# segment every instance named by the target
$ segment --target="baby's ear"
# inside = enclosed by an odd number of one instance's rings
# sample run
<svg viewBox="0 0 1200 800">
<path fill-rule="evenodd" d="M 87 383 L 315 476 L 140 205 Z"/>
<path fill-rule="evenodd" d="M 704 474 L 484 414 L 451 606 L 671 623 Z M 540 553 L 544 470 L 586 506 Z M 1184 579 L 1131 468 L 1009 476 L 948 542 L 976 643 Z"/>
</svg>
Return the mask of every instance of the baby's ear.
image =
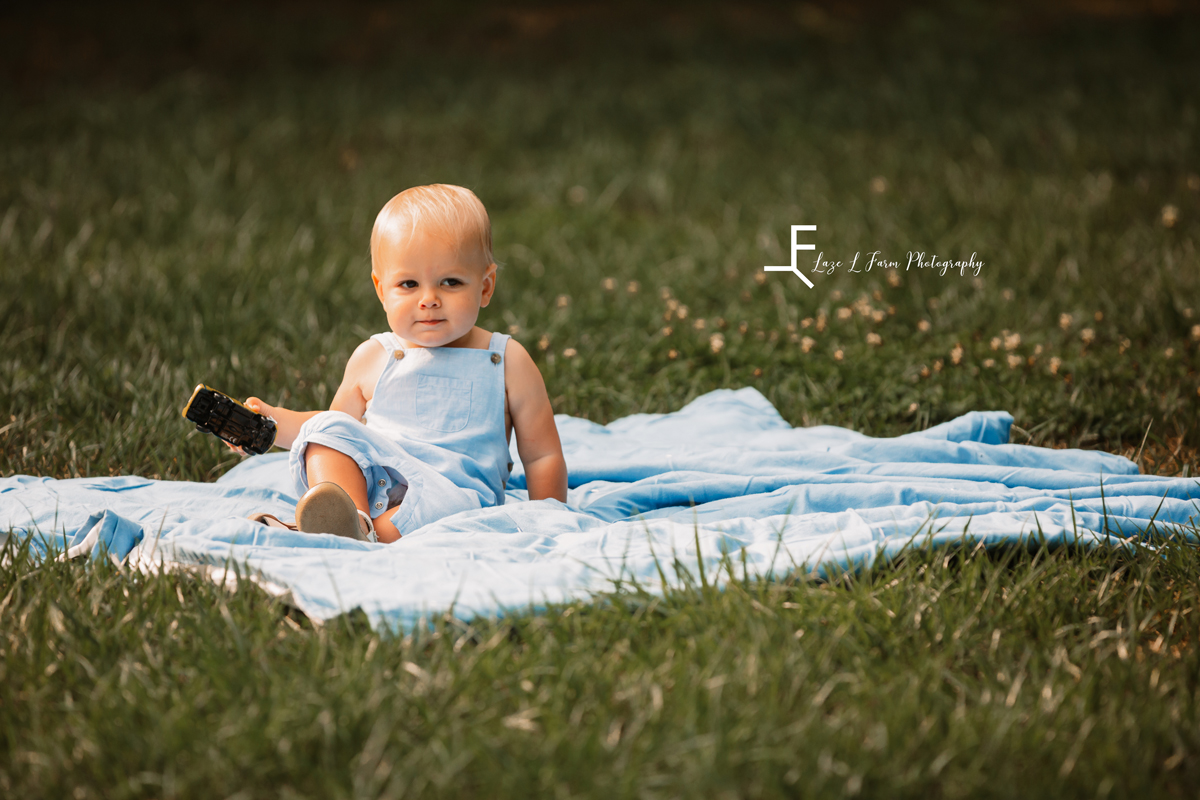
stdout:
<svg viewBox="0 0 1200 800">
<path fill-rule="evenodd" d="M 483 278 L 481 300 L 480 307 L 487 307 L 495 290 L 498 266 L 494 263 L 490 263 L 486 269 Z"/>
</svg>

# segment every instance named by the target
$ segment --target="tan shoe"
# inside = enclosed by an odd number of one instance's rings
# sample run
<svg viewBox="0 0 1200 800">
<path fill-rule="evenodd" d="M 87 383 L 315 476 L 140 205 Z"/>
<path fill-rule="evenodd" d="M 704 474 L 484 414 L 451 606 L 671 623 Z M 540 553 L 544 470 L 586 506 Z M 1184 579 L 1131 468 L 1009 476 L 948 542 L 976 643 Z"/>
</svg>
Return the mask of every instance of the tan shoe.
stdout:
<svg viewBox="0 0 1200 800">
<path fill-rule="evenodd" d="M 346 492 L 333 482 L 324 482 L 311 487 L 300 500 L 296 509 L 296 522 L 301 532 L 331 534 L 366 541 L 375 541 L 373 526 L 369 516 L 359 510 Z"/>
<path fill-rule="evenodd" d="M 299 527 L 294 523 L 289 523 L 280 519 L 273 514 L 263 512 L 250 515 L 248 518 L 252 521 L 270 527 L 297 531 Z"/>
</svg>

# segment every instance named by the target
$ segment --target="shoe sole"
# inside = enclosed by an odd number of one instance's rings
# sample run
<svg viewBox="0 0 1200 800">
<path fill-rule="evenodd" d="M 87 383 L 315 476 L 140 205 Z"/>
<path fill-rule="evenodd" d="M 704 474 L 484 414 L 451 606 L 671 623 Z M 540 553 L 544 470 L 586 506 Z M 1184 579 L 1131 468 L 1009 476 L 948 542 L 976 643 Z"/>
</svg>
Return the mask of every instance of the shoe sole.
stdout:
<svg viewBox="0 0 1200 800">
<path fill-rule="evenodd" d="M 325 482 L 311 488 L 299 501 L 296 511 L 296 524 L 301 532 L 331 534 L 359 540 L 364 538 L 359 521 L 357 508 L 347 493 L 334 483 Z"/>
</svg>

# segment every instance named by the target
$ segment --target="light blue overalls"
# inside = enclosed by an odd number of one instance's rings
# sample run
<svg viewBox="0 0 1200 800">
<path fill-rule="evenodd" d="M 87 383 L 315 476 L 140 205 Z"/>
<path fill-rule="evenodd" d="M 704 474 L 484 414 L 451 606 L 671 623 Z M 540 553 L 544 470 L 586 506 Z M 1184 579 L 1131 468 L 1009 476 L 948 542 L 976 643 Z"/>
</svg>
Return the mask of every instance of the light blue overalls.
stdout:
<svg viewBox="0 0 1200 800">
<path fill-rule="evenodd" d="M 487 350 L 449 347 L 405 348 L 398 337 L 389 332 L 372 336 L 390 355 L 380 376 L 362 422 L 338 410 L 319 413 L 305 422 L 291 448 L 289 464 L 299 494 L 308 490 L 305 450 L 309 442 L 324 445 L 354 458 L 367 482 L 371 517 L 379 517 L 395 506 L 391 520 L 402 536 L 458 511 L 501 505 L 512 466 L 505 426 L 504 352 L 509 336 L 493 332 Z"/>
</svg>

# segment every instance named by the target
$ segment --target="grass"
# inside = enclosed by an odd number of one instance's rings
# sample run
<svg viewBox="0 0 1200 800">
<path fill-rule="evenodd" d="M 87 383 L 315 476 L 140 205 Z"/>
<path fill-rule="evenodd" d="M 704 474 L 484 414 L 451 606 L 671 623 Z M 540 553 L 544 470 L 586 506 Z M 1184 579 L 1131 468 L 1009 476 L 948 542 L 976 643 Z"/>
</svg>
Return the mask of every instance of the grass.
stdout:
<svg viewBox="0 0 1200 800">
<path fill-rule="evenodd" d="M 19 556 L 4 568 L 2 693 L 6 763 L 0 778 L 5 794 L 52 797 L 233 796 L 327 797 L 480 796 L 931 796 L 1137 796 L 1186 794 L 1200 777 L 1198 764 L 1196 612 L 1200 567 L 1192 548 L 1127 552 L 914 551 L 887 568 L 824 583 L 799 579 L 774 583 L 733 581 L 724 592 L 694 585 L 657 597 L 628 589 L 532 615 L 467 624 L 448 617 L 402 638 L 375 635 L 353 615 L 314 630 L 253 588 L 232 594 L 204 581 L 124 573 L 109 563 L 33 565 Z"/>
<path fill-rule="evenodd" d="M 435 180 L 471 185 L 490 208 L 502 272 L 482 326 L 513 332 L 537 357 L 557 411 L 604 422 L 637 411 L 668 411 L 713 388 L 757 386 L 793 424 L 838 424 L 882 436 L 919 429 L 972 409 L 1005 408 L 1016 415 L 1015 441 L 1122 451 L 1161 475 L 1197 474 L 1200 294 L 1195 18 L 1043 25 L 972 11 L 948 21 L 922 11 L 853 21 L 763 4 L 739 12 L 717 5 L 606 20 L 542 10 L 526 20 L 477 10 L 461 25 L 430 12 L 427 41 L 395 17 L 277 20 L 240 21 L 262 48 L 224 51 L 202 36 L 189 69 L 156 71 L 122 54 L 116 76 L 34 71 L 37 37 L 14 24 L 1 64 L 20 77 L 0 99 L 0 475 L 123 475 L 209 481 L 233 463 L 212 439 L 188 432 L 177 411 L 197 381 L 299 407 L 327 406 L 351 348 L 385 323 L 368 281 L 367 237 L 376 209 L 401 187 Z M 315 630 L 251 588 L 231 595 L 188 575 L 132 576 L 106 564 L 31 564 L 12 544 L 0 573 L 0 792 L 22 796 L 809 795 L 1186 795 L 1200 780 L 1195 551 L 1177 542 L 1130 553 L 922 553 L 842 582 L 743 583 L 718 593 L 698 586 L 654 598 L 632 590 L 502 621 L 440 622 L 431 634 L 379 638 L 351 617 Z M 922 272 L 813 275 L 816 290 L 760 267 L 786 262 L 788 224 L 816 223 L 818 249 L 840 260 L 875 250 L 900 260 L 911 250 L 985 260 L 978 279 Z M 158 58 L 153 17 L 141 28 L 95 22 L 99 46 Z"/>
</svg>

